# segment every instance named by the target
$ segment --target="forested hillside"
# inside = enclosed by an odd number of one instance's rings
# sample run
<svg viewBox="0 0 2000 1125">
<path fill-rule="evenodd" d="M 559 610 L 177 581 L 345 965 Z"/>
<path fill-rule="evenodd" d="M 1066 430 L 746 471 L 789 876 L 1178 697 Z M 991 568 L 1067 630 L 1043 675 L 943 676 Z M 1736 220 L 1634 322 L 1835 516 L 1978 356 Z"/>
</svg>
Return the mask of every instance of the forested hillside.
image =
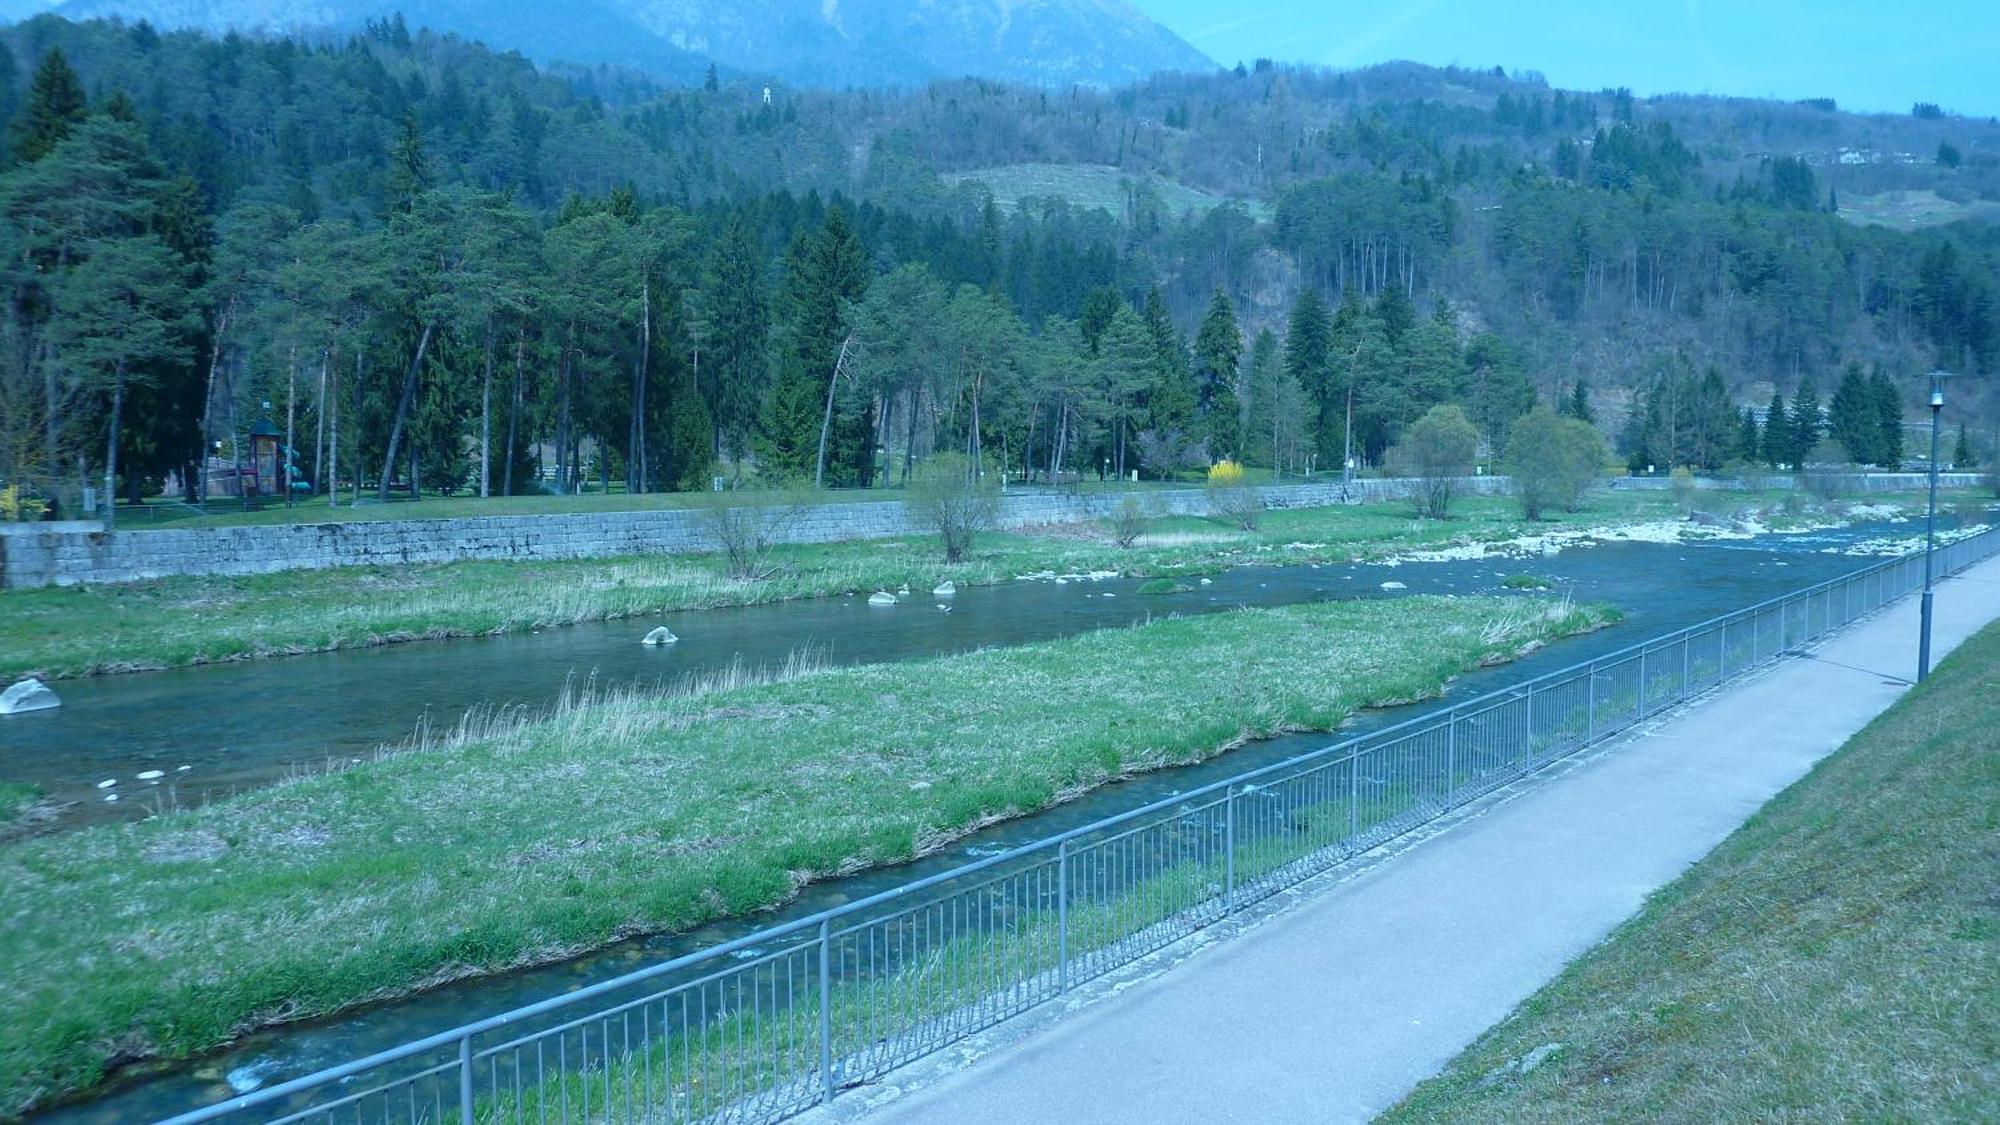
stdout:
<svg viewBox="0 0 2000 1125">
<path fill-rule="evenodd" d="M 808 91 L 719 78 L 683 89 L 620 70 L 541 72 L 522 59 L 388 22 L 338 42 L 259 41 L 41 18 L 0 33 L 0 116 L 8 120 L 0 196 L 7 296 L 0 388 L 0 481 L 66 497 L 87 477 L 134 495 L 170 475 L 198 476 L 205 436 L 231 460 L 267 402 L 314 487 L 566 491 L 613 478 L 634 489 L 700 486 L 714 473 L 812 477 L 825 431 L 828 479 L 853 486 L 897 479 L 935 449 L 965 450 L 1027 474 L 1175 470 L 1229 454 L 1289 469 L 1339 463 L 1351 399 L 1358 452 L 1372 462 L 1431 404 L 1460 402 L 1494 445 L 1537 397 L 1595 417 L 1640 463 L 1712 466 L 1786 450 L 1745 447 L 1740 407 L 1829 394 L 1855 365 L 1879 434 L 1933 366 L 1986 375 L 1999 360 L 1995 228 L 1973 221 L 1902 230 L 1843 219 L 1855 199 L 1922 198 L 1943 218 L 2000 196 L 2000 127 L 1920 106 L 1908 117 L 1857 117 L 1831 107 L 1552 91 L 1532 76 L 1394 66 L 1347 74 L 1254 66 L 1100 92 L 951 81 L 909 91 Z M 1020 165 L 1077 170 L 1101 197 L 1108 167 L 1125 176 L 1114 210 L 1030 197 L 1003 212 L 981 177 Z M 1985 430 L 1983 380 L 1955 392 Z"/>
</svg>

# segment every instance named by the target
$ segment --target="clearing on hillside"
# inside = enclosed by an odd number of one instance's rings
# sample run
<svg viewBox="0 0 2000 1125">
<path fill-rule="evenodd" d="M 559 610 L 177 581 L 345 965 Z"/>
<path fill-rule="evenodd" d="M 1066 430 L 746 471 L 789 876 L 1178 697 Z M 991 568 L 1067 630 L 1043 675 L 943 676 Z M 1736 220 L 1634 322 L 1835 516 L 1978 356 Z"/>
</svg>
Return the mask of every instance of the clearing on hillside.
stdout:
<svg viewBox="0 0 2000 1125">
<path fill-rule="evenodd" d="M 1013 212 L 1021 201 L 1054 197 L 1084 209 L 1102 209 L 1122 221 L 1130 220 L 1135 191 L 1151 191 L 1172 215 L 1200 214 L 1225 204 L 1236 203 L 1261 223 L 1271 217 L 1265 204 L 1252 200 L 1234 200 L 1154 175 L 1130 172 L 1109 165 L 1023 163 L 944 174 L 941 178 L 950 186 L 968 182 L 984 183 L 1002 212 Z"/>
</svg>

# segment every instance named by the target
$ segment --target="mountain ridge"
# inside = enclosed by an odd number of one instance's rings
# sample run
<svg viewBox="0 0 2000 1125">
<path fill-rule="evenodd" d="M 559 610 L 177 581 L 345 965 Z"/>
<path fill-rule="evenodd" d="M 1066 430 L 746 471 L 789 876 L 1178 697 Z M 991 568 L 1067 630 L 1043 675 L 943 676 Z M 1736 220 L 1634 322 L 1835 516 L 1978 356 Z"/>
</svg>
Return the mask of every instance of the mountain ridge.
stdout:
<svg viewBox="0 0 2000 1125">
<path fill-rule="evenodd" d="M 556 8 L 528 0 L 0 0 L 0 20 L 20 20 L 46 11 L 69 19 L 120 18 L 168 29 L 279 34 L 320 30 L 345 31 L 400 14 L 411 25 L 464 36 L 544 62 L 621 65 L 681 83 L 697 80 L 709 65 L 814 87 L 907 86 L 942 78 L 975 77 L 1048 85 L 1118 86 L 1161 72 L 1212 70 L 1214 62 L 1125 0 L 772 0 L 752 6 L 724 0 L 583 0 Z"/>
</svg>

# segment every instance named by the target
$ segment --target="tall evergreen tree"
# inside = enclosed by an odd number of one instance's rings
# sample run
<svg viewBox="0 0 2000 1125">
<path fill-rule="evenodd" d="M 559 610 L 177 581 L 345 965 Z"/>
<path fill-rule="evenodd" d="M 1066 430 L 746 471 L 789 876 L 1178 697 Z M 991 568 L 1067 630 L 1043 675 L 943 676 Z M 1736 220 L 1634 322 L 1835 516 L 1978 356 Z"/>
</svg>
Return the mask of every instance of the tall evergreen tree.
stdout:
<svg viewBox="0 0 2000 1125">
<path fill-rule="evenodd" d="M 1741 416 L 1738 445 L 1740 456 L 1747 462 L 1754 464 L 1764 460 L 1762 435 L 1753 408 L 1746 406 L 1741 410 Z"/>
<path fill-rule="evenodd" d="M 1830 402 L 1830 436 L 1843 447 L 1852 460 L 1865 464 L 1880 464 L 1882 459 L 1879 422 L 1874 396 L 1860 365 L 1850 361 Z"/>
<path fill-rule="evenodd" d="M 846 416 L 830 422 L 827 411 L 840 405 L 837 387 L 832 382 L 845 335 L 844 306 L 862 296 L 869 280 L 865 253 L 842 208 L 833 207 L 818 230 L 799 232 L 788 251 L 777 306 L 779 341 L 774 384 L 760 424 L 760 452 L 769 468 L 781 476 L 807 478 L 815 476 L 822 430 L 828 431 L 827 438 L 844 456 L 829 456 L 835 482 L 865 484 L 869 462 L 861 457 L 872 450 L 872 435 L 855 434 L 856 420 Z"/>
<path fill-rule="evenodd" d="M 1595 414 L 1590 401 L 1588 384 L 1580 378 L 1575 383 L 1563 412 L 1568 416 L 1594 425 L 1596 421 Z"/>
<path fill-rule="evenodd" d="M 1241 427 L 1241 402 L 1238 390 L 1238 380 L 1242 351 L 1242 338 L 1232 303 L 1219 289 L 1214 295 L 1196 338 L 1194 356 L 1197 407 L 1202 423 L 1202 434 L 1212 458 L 1241 457 L 1243 450 Z"/>
<path fill-rule="evenodd" d="M 1825 434 L 1825 420 L 1815 385 L 1808 377 L 1801 384 L 1794 398 L 1787 426 L 1787 460 L 1796 467 L 1803 467 Z"/>
<path fill-rule="evenodd" d="M 11 145 L 13 156 L 23 162 L 38 161 L 70 134 L 75 125 L 84 118 L 87 102 L 81 83 L 60 49 L 51 49 L 43 58 L 31 80 L 27 103 L 13 123 Z"/>
<path fill-rule="evenodd" d="M 1952 457 L 1952 463 L 1955 470 L 1963 472 L 1975 469 L 1979 466 L 1979 459 L 1969 439 L 1966 427 L 1962 422 L 1959 427 Z"/>
<path fill-rule="evenodd" d="M 1152 287 L 1147 295 L 1142 316 L 1151 342 L 1154 359 L 1153 378 L 1146 394 L 1148 428 L 1159 438 L 1176 438 L 1184 442 L 1196 440 L 1195 415 L 1198 397 L 1190 370 L 1187 353 L 1179 333 L 1174 326 L 1158 287 Z"/>
<path fill-rule="evenodd" d="M 1325 431 L 1341 413 L 1340 396 L 1335 392 L 1329 354 L 1332 341 L 1332 315 L 1322 294 L 1316 288 L 1308 286 L 1300 291 L 1290 310 L 1283 352 L 1283 372 L 1305 395 L 1315 422 L 1310 429 L 1308 444 L 1313 451 L 1322 448 L 1326 440 Z"/>
<path fill-rule="evenodd" d="M 1873 370 L 1869 379 L 1875 431 L 1875 451 L 1878 456 L 1877 463 L 1893 470 L 1901 466 L 1904 452 L 1903 408 L 1900 396 L 1892 380 L 1878 364 Z"/>
<path fill-rule="evenodd" d="M 1782 393 L 1774 393 L 1772 401 L 1766 411 L 1760 446 L 1763 462 L 1776 467 L 1789 462 L 1791 453 L 1791 414 Z"/>
<path fill-rule="evenodd" d="M 696 357 L 697 381 L 714 425 L 714 455 L 740 459 L 745 455 L 765 389 L 768 367 L 766 344 L 770 318 L 761 249 L 749 216 L 740 210 L 731 212 L 710 249 L 700 291 L 700 324 Z"/>
</svg>

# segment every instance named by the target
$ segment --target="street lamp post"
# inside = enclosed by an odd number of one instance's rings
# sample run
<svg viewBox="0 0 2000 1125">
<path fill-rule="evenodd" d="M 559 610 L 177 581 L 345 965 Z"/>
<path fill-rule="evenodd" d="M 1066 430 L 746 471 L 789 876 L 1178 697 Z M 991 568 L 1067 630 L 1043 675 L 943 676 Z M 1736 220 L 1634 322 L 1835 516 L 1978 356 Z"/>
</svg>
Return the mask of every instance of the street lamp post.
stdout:
<svg viewBox="0 0 2000 1125">
<path fill-rule="evenodd" d="M 1921 616 L 1917 680 L 1921 683 L 1930 673 L 1933 612 L 1933 591 L 1936 517 L 1939 474 L 1939 436 L 1941 411 L 1944 405 L 1942 382 L 1947 374 L 1940 370 L 1932 372 L 1932 389 L 1930 398 L 1931 420 L 1931 446 L 1929 466 L 1929 494 L 1923 592 L 1921 596 Z"/>
</svg>

